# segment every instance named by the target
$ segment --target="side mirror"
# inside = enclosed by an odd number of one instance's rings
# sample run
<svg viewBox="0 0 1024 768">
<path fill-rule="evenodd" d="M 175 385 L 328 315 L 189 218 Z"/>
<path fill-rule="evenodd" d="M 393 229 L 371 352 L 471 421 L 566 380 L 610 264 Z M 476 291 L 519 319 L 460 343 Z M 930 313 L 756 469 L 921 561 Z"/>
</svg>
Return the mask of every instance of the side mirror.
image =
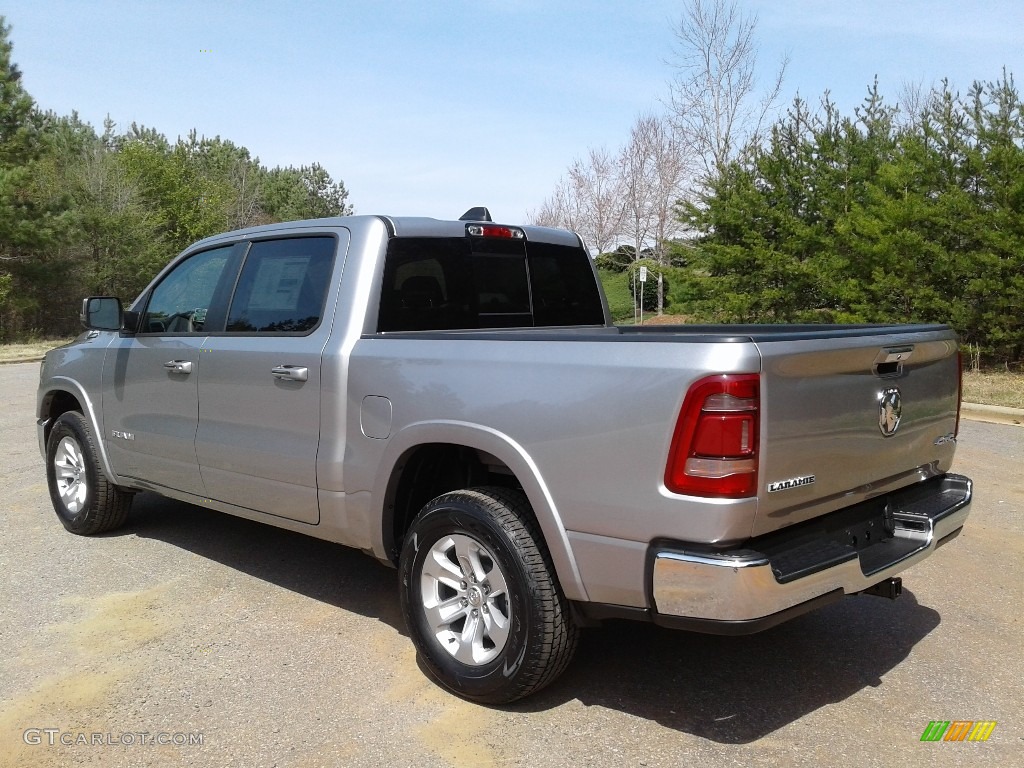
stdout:
<svg viewBox="0 0 1024 768">
<path fill-rule="evenodd" d="M 122 330 L 124 315 L 120 299 L 115 297 L 89 297 L 83 300 L 81 315 L 81 321 L 84 327 L 91 330 L 114 331 Z"/>
</svg>

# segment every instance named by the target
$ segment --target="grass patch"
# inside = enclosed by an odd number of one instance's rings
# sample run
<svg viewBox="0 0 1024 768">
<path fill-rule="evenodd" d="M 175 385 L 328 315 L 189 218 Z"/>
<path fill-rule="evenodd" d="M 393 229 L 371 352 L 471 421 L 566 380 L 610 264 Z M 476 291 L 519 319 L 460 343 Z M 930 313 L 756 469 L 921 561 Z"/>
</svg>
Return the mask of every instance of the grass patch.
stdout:
<svg viewBox="0 0 1024 768">
<path fill-rule="evenodd" d="M 613 322 L 626 325 L 634 323 L 634 302 L 631 288 L 629 271 L 616 272 L 599 268 L 598 274 L 608 301 Z M 663 267 L 667 282 L 664 298 L 664 318 L 672 318 L 658 320 L 655 324 L 676 324 L 693 320 L 686 313 L 691 304 L 691 297 L 688 292 L 688 284 L 683 270 L 671 267 Z M 644 324 L 648 324 L 650 318 L 656 317 L 656 311 L 644 309 Z"/>
<path fill-rule="evenodd" d="M 1024 408 L 1024 374 L 1004 371 L 977 371 L 965 370 L 963 374 L 963 398 L 965 402 L 1018 408 Z"/>
<path fill-rule="evenodd" d="M 610 312 L 614 323 L 622 325 L 632 325 L 635 321 L 635 310 L 628 272 L 617 273 L 609 270 L 598 270 L 599 277 L 608 301 Z M 644 309 L 644 324 L 677 324 L 686 322 L 686 317 L 675 313 L 675 302 L 670 301 L 670 296 L 666 295 L 666 314 L 658 318 L 655 311 Z"/>
<path fill-rule="evenodd" d="M 633 299 L 629 284 L 627 272 L 618 273 L 607 270 L 599 270 L 598 274 L 608 301 L 610 313 L 614 322 L 622 322 L 627 321 L 632 323 L 634 314 Z"/>
<path fill-rule="evenodd" d="M 70 342 L 72 338 L 64 339 L 41 340 L 27 343 L 9 344 L 0 345 L 0 363 L 27 360 L 34 360 L 41 359 L 46 352 L 54 348 Z"/>
</svg>

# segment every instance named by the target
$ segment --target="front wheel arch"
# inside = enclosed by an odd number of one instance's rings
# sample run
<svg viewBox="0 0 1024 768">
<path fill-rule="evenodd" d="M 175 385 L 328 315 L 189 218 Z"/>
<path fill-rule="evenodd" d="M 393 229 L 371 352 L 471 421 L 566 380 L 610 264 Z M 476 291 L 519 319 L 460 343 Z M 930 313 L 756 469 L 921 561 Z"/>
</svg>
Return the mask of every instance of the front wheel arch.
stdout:
<svg viewBox="0 0 1024 768">
<path fill-rule="evenodd" d="M 109 481 L 100 464 L 95 435 L 89 422 L 81 412 L 72 410 L 63 413 L 54 421 L 46 442 L 46 477 L 51 501 L 58 518 L 68 531 L 80 535 L 92 535 L 116 529 L 123 524 L 129 512 L 134 494 Z"/>
<path fill-rule="evenodd" d="M 47 393 L 42 400 L 39 417 L 46 420 L 43 434 L 44 444 L 47 440 L 55 422 L 62 415 L 70 411 L 76 411 L 84 414 L 85 410 L 82 404 L 75 395 L 64 390 L 54 390 Z"/>
</svg>

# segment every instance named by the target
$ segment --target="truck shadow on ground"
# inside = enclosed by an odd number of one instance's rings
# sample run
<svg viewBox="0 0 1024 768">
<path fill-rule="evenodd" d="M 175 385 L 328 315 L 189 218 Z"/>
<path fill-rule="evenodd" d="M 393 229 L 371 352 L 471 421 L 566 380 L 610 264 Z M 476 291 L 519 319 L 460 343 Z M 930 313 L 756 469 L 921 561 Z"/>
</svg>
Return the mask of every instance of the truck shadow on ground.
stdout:
<svg viewBox="0 0 1024 768">
<path fill-rule="evenodd" d="M 135 535 L 162 541 L 304 596 L 383 622 L 406 635 L 397 597 L 398 572 L 351 548 L 148 493 L 136 495 L 127 524 L 112 535 Z"/>
<path fill-rule="evenodd" d="M 941 621 L 938 612 L 921 605 L 906 589 L 896 602 L 868 596 L 851 597 L 761 633 L 748 636 L 724 637 L 669 630 L 635 622 L 613 622 L 583 632 L 579 651 L 566 673 L 547 690 L 502 709 L 514 712 L 544 712 L 574 700 L 655 721 L 663 726 L 721 743 L 742 744 L 758 740 L 816 710 L 847 699 L 866 687 L 877 687 Z M 349 548 L 149 494 L 139 494 L 127 525 L 119 533 L 157 539 L 318 601 L 381 621 L 407 636 L 399 606 L 396 572 Z"/>
<path fill-rule="evenodd" d="M 941 623 L 937 611 L 919 604 L 907 589 L 897 601 L 865 596 L 850 597 L 755 635 L 728 637 L 675 631 L 646 624 L 613 621 L 598 629 L 585 631 L 576 658 L 565 675 L 550 688 L 516 707 L 525 711 L 543 710 L 576 698 L 586 705 L 605 707 L 648 719 L 670 728 L 721 743 L 742 744 L 756 741 L 820 708 L 840 702 L 866 688 L 884 685 L 882 678 L 906 659 L 914 647 Z"/>
</svg>

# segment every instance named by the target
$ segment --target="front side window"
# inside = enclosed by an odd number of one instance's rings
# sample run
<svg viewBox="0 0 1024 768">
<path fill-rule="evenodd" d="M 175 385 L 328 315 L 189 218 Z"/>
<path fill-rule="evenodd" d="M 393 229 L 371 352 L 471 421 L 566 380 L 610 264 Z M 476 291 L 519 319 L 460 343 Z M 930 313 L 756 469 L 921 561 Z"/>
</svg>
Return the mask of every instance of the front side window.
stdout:
<svg viewBox="0 0 1024 768">
<path fill-rule="evenodd" d="M 227 332 L 244 333 L 307 333 L 319 325 L 330 280 L 336 241 L 333 237 L 304 237 L 253 242 L 246 256 L 230 308 L 227 325 Z"/>
<path fill-rule="evenodd" d="M 144 333 L 203 333 L 206 326 L 207 316 L 217 288 L 229 263 L 233 246 L 227 246 L 197 253 L 178 264 L 154 289 L 148 302 L 140 330 Z"/>
</svg>

